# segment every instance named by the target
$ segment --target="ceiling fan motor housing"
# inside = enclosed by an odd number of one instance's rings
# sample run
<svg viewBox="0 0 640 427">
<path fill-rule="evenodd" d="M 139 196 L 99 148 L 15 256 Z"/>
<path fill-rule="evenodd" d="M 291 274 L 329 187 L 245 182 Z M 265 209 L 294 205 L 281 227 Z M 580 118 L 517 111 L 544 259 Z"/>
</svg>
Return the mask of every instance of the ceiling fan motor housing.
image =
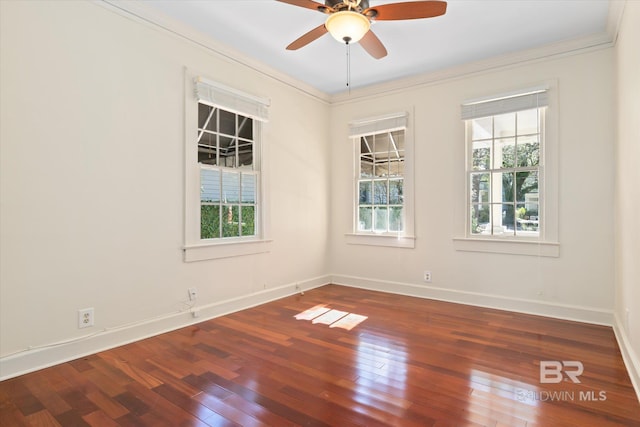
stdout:
<svg viewBox="0 0 640 427">
<path fill-rule="evenodd" d="M 369 8 L 369 0 L 360 0 L 360 2 L 354 1 L 334 0 L 325 0 L 325 5 L 330 8 L 336 11 L 343 10 L 348 10 L 351 3 L 351 10 L 355 11 L 360 12 Z"/>
</svg>

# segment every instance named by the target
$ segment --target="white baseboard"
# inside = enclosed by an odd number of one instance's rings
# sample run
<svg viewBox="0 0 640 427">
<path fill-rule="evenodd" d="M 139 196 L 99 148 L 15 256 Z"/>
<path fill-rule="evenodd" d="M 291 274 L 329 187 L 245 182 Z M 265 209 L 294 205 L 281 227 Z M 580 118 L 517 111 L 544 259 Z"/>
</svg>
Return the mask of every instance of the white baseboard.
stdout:
<svg viewBox="0 0 640 427">
<path fill-rule="evenodd" d="M 613 324 L 613 311 L 594 308 L 552 303 L 541 301 L 507 297 L 487 294 L 447 289 L 406 283 L 387 281 L 344 275 L 333 275 L 331 282 L 335 284 L 405 295 L 496 309 L 589 323 L 609 326 Z"/>
<path fill-rule="evenodd" d="M 28 350 L 0 358 L 0 381 L 45 368 L 116 347 L 191 325 L 220 316 L 262 304 L 297 293 L 296 285 L 300 286 L 301 290 L 307 290 L 329 284 L 331 277 L 327 275 L 296 282 L 238 297 L 197 307 L 198 317 L 194 319 L 190 311 L 176 312 L 130 325 L 112 329 L 107 329 L 82 338 L 74 339 L 61 343 L 55 343 Z"/>
<path fill-rule="evenodd" d="M 615 313 L 613 327 L 616 338 L 621 351 L 622 357 L 631 381 L 639 401 L 640 403 L 640 360 L 631 345 L 631 343 L 628 337 L 621 321 L 617 313 Z"/>
</svg>

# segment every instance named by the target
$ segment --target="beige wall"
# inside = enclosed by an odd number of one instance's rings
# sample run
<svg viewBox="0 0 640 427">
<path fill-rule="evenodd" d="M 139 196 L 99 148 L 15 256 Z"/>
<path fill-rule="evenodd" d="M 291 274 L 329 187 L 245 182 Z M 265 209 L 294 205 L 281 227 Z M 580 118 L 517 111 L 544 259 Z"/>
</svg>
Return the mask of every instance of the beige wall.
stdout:
<svg viewBox="0 0 640 427">
<path fill-rule="evenodd" d="M 157 321 L 186 308 L 187 288 L 197 287 L 199 307 L 288 285 L 325 275 L 328 219 L 328 161 L 327 134 L 328 105 L 255 71 L 146 24 L 131 19 L 88 1 L 1 1 L 1 144 L 0 356 L 142 321 Z M 265 129 L 269 190 L 272 253 L 193 263 L 182 262 L 184 207 L 184 67 L 197 70 L 220 82 L 271 100 L 270 122 Z M 95 328 L 78 330 L 77 309 L 95 307 Z M 187 312 L 159 323 L 164 330 L 194 321 Z M 107 340 L 81 343 L 72 351 L 78 353 L 114 343 Z M 126 340 L 157 332 L 152 326 L 125 336 Z"/>
<path fill-rule="evenodd" d="M 626 4 L 616 49 L 617 81 L 617 121 L 615 215 L 615 251 L 616 267 L 615 284 L 616 288 L 615 309 L 617 323 L 627 341 L 629 352 L 627 359 L 635 364 L 635 373 L 636 389 L 640 395 L 640 221 L 640 2 L 629 0 Z"/>
<path fill-rule="evenodd" d="M 332 208 L 331 271 L 346 283 L 371 286 L 419 295 L 594 321 L 610 321 L 613 304 L 613 218 L 614 65 L 612 48 L 510 67 L 433 84 L 415 87 L 389 95 L 343 103 L 332 108 Z M 452 238 L 464 235 L 464 127 L 460 117 L 460 105 L 465 100 L 534 86 L 546 82 L 552 82 L 551 96 L 557 101 L 549 108 L 557 123 L 560 257 L 556 258 L 456 251 Z M 345 130 L 349 120 L 398 111 L 414 111 L 410 119 L 415 133 L 415 191 L 416 249 L 403 249 L 348 245 L 343 234 L 351 231 L 353 155 Z M 434 282 L 428 285 L 423 281 L 423 270 L 431 270 Z"/>
</svg>

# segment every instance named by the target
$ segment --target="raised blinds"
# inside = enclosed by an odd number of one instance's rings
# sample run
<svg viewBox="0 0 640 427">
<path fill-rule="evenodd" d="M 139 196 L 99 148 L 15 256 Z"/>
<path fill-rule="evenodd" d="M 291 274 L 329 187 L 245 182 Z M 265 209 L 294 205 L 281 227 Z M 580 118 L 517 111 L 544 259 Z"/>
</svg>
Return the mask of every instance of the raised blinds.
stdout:
<svg viewBox="0 0 640 427">
<path fill-rule="evenodd" d="M 211 81 L 198 77 L 195 83 L 195 93 L 199 102 L 213 107 L 217 107 L 227 111 L 245 116 L 260 121 L 264 122 L 268 121 L 268 114 L 269 100 L 256 97 Z"/>
<path fill-rule="evenodd" d="M 549 102 L 547 89 L 542 88 L 537 88 L 515 94 L 507 94 L 503 96 L 464 102 L 461 107 L 461 116 L 462 120 L 466 120 L 492 116 L 526 110 L 530 109 L 546 107 Z"/>
<path fill-rule="evenodd" d="M 380 133 L 406 129 L 408 120 L 408 113 L 404 112 L 400 112 L 389 115 L 367 119 L 354 121 L 349 124 L 349 136 L 353 138 L 376 134 Z"/>
</svg>

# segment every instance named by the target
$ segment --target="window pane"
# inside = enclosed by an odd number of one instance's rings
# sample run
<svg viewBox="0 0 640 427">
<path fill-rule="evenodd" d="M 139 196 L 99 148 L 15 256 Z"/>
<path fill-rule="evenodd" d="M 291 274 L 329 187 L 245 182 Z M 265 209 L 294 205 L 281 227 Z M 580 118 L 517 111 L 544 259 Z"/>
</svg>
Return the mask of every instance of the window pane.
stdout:
<svg viewBox="0 0 640 427">
<path fill-rule="evenodd" d="M 405 135 L 404 130 L 401 130 L 397 131 L 391 132 L 391 147 L 392 151 L 403 151 L 405 147 L 405 139 L 404 141 Z"/>
<path fill-rule="evenodd" d="M 375 225 L 375 231 L 384 232 L 388 231 L 388 209 L 385 207 L 374 207 Z"/>
<path fill-rule="evenodd" d="M 216 170 L 200 169 L 201 193 L 201 202 L 220 202 L 220 171 Z"/>
<path fill-rule="evenodd" d="M 471 230 L 470 230 L 472 234 L 491 234 L 490 211 L 489 204 L 484 204 L 476 204 L 472 205 L 471 212 Z"/>
<path fill-rule="evenodd" d="M 540 146 L 538 136 L 519 137 L 518 140 L 517 149 L 518 167 L 525 167 L 538 166 L 539 164 Z"/>
<path fill-rule="evenodd" d="M 235 138 L 219 135 L 219 145 L 220 153 L 219 157 L 221 166 L 233 168 L 236 167 L 236 150 L 237 146 Z"/>
<path fill-rule="evenodd" d="M 515 163 L 515 139 L 511 138 L 507 138 L 505 139 L 497 139 L 494 144 L 494 169 L 503 168 L 513 168 Z"/>
<path fill-rule="evenodd" d="M 253 204 L 256 203 L 256 175 L 247 173 L 241 174 L 242 194 L 242 203 L 249 203 Z"/>
<path fill-rule="evenodd" d="M 494 138 L 513 137 L 516 133 L 516 113 L 509 113 L 505 114 L 494 116 Z"/>
<path fill-rule="evenodd" d="M 219 132 L 226 135 L 232 136 L 236 136 L 236 114 L 223 110 L 219 110 Z"/>
<path fill-rule="evenodd" d="M 360 176 L 364 178 L 368 178 L 373 176 L 373 164 L 371 161 L 367 160 L 361 160 L 360 165 Z"/>
<path fill-rule="evenodd" d="M 390 151 L 390 139 L 388 133 L 383 133 L 381 134 L 374 135 L 374 147 L 375 153 L 379 153 L 386 154 Z"/>
<path fill-rule="evenodd" d="M 521 111 L 517 113 L 517 129 L 518 135 L 536 134 L 539 132 L 538 125 L 538 109 L 532 109 L 530 110 Z"/>
<path fill-rule="evenodd" d="M 222 198 L 223 202 L 228 203 L 239 203 L 240 178 L 240 174 L 235 172 L 230 172 L 224 171 L 222 178 Z"/>
<path fill-rule="evenodd" d="M 470 195 L 472 203 L 486 203 L 490 202 L 490 173 L 471 173 L 470 176 Z"/>
<path fill-rule="evenodd" d="M 238 220 L 239 208 L 237 205 L 224 205 L 222 208 L 222 237 L 239 237 L 239 224 Z"/>
<path fill-rule="evenodd" d="M 516 201 L 521 202 L 538 203 L 539 192 L 538 191 L 538 172 L 535 171 L 516 172 Z"/>
<path fill-rule="evenodd" d="M 375 176 L 378 177 L 385 177 L 389 175 L 389 169 L 388 158 L 387 158 L 380 160 L 381 159 L 376 159 L 375 168 Z"/>
<path fill-rule="evenodd" d="M 364 181 L 359 183 L 359 204 L 364 205 L 368 205 L 372 204 L 372 181 Z"/>
<path fill-rule="evenodd" d="M 496 235 L 515 235 L 515 213 L 513 204 L 492 204 L 493 234 Z"/>
<path fill-rule="evenodd" d="M 514 202 L 514 179 L 514 172 L 504 172 L 502 173 L 498 172 L 493 174 L 493 181 L 492 183 L 493 187 L 492 191 L 493 197 L 492 201 L 497 202 Z"/>
<path fill-rule="evenodd" d="M 391 207 L 389 211 L 389 231 L 403 231 L 403 226 L 402 218 L 403 208 L 401 207 Z"/>
<path fill-rule="evenodd" d="M 244 205 L 240 208 L 241 210 L 242 224 L 242 230 L 241 232 L 242 236 L 251 236 L 255 235 L 255 206 L 248 206 Z"/>
<path fill-rule="evenodd" d="M 490 153 L 491 141 L 476 141 L 472 143 L 472 170 L 486 170 L 490 169 Z"/>
<path fill-rule="evenodd" d="M 387 186 L 387 180 L 383 181 L 374 181 L 374 204 L 378 205 L 382 204 L 385 205 L 388 203 Z"/>
<path fill-rule="evenodd" d="M 252 169 L 253 161 L 253 148 L 254 144 L 250 141 L 244 141 L 240 140 L 238 144 L 238 159 L 239 167 L 246 169 Z"/>
<path fill-rule="evenodd" d="M 199 130 L 198 133 L 199 138 L 198 141 L 198 146 L 201 147 L 210 147 L 214 148 L 217 147 L 217 138 L 216 134 L 205 132 L 203 132 Z"/>
<path fill-rule="evenodd" d="M 204 164 L 213 165 L 217 165 L 217 160 L 216 156 L 217 152 L 217 148 L 214 145 L 211 147 L 204 145 L 198 145 L 198 162 Z M 211 139 L 211 135 L 203 135 L 209 138 L 202 138 L 207 140 Z M 215 144 L 215 136 L 214 138 L 213 144 Z"/>
<path fill-rule="evenodd" d="M 516 216 L 517 226 L 516 235 L 521 236 L 539 237 L 539 227 L 538 204 L 529 203 L 527 204 L 517 204 Z"/>
<path fill-rule="evenodd" d="M 241 138 L 249 140 L 253 140 L 253 122 L 251 118 L 245 117 L 241 115 L 238 115 L 238 130 L 237 135 Z"/>
<path fill-rule="evenodd" d="M 360 151 L 361 155 L 371 155 L 371 157 L 373 153 L 372 142 L 372 137 L 368 136 L 364 136 L 360 138 Z"/>
<path fill-rule="evenodd" d="M 358 231 L 372 231 L 372 215 L 373 209 L 370 207 L 359 207 L 359 212 Z"/>
<path fill-rule="evenodd" d="M 401 180 L 389 180 L 389 204 L 403 204 L 403 186 L 404 180 L 400 179 Z"/>
<path fill-rule="evenodd" d="M 217 131 L 217 119 L 216 108 L 200 103 L 198 105 L 198 129 L 206 129 L 212 131 Z"/>
<path fill-rule="evenodd" d="M 401 157 L 400 159 L 392 158 L 389 164 L 389 176 L 392 177 L 399 176 L 403 176 L 404 172 L 404 155 L 401 151 L 400 153 Z"/>
<path fill-rule="evenodd" d="M 201 205 L 201 224 L 200 231 L 201 239 L 220 238 L 220 207 L 217 205 Z"/>
<path fill-rule="evenodd" d="M 471 122 L 471 136 L 472 140 L 488 139 L 492 138 L 493 134 L 492 129 L 492 117 L 487 117 L 483 118 L 473 119 Z"/>
</svg>

